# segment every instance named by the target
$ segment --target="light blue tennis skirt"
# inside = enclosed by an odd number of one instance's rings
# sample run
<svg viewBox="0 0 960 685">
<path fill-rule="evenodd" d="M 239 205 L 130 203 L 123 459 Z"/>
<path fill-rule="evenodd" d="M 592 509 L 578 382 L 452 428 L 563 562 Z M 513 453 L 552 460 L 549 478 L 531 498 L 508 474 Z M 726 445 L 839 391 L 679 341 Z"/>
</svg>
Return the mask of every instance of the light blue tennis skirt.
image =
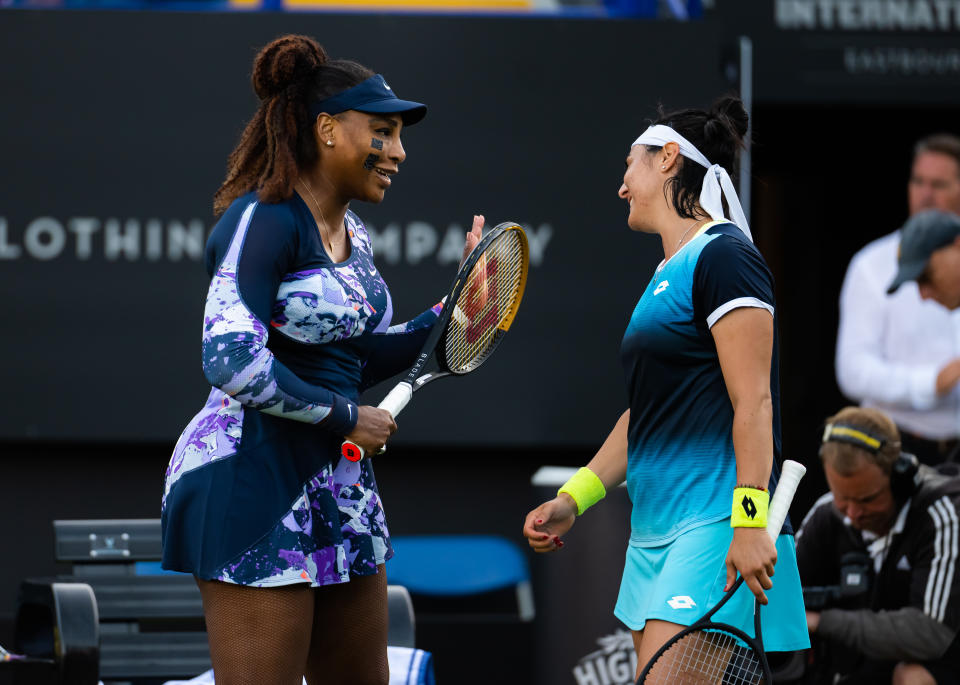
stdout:
<svg viewBox="0 0 960 685">
<path fill-rule="evenodd" d="M 628 547 L 621 586 L 614 614 L 632 630 L 642 630 L 647 620 L 657 619 L 687 626 L 695 622 L 723 597 L 726 578 L 725 560 L 733 534 L 728 518 L 687 531 L 668 544 L 657 547 Z M 776 544 L 778 557 L 771 590 L 766 591 L 769 603 L 761 607 L 761 631 L 765 651 L 792 651 L 810 647 L 793 535 L 781 535 Z M 754 595 L 743 583 L 733 597 L 712 619 L 738 628 L 750 636 L 754 636 Z"/>
</svg>

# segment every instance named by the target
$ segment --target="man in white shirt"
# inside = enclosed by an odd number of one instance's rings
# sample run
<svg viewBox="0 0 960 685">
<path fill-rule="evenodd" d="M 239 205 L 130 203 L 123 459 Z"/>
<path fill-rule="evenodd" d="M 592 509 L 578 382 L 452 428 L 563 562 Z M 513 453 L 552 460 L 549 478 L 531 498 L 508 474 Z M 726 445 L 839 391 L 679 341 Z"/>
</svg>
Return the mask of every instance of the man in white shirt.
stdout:
<svg viewBox="0 0 960 685">
<path fill-rule="evenodd" d="M 960 309 L 951 311 L 936 301 L 922 299 L 916 281 L 909 281 L 889 296 L 886 291 L 896 272 L 900 230 L 865 245 L 850 261 L 840 296 L 840 318 L 836 355 L 837 381 L 843 393 L 867 406 L 880 408 L 893 418 L 901 432 L 904 450 L 916 454 L 923 463 L 934 464 L 952 459 L 960 440 Z M 960 137 L 940 133 L 917 142 L 907 191 L 910 216 L 931 208 L 960 215 Z"/>
</svg>

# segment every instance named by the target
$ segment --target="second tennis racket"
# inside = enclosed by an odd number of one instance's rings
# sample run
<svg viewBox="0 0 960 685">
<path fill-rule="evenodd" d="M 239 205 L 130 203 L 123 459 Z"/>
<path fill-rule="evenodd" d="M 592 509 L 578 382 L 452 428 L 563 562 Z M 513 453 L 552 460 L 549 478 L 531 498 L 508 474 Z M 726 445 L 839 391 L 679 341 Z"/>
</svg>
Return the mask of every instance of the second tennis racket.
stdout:
<svg viewBox="0 0 960 685">
<path fill-rule="evenodd" d="M 440 315 L 416 360 L 404 379 L 393 388 L 378 406 L 396 417 L 410 400 L 415 392 L 433 380 L 452 375 L 464 375 L 477 369 L 491 354 L 512 324 L 524 292 L 529 264 L 529 248 L 525 233 L 518 224 L 507 222 L 498 225 L 483 237 L 460 268 L 446 297 Z M 350 461 L 359 461 L 367 455 L 362 447 L 345 439 L 341 447 L 341 454 Z M 424 373 L 427 362 L 435 351 L 436 369 Z"/>
</svg>

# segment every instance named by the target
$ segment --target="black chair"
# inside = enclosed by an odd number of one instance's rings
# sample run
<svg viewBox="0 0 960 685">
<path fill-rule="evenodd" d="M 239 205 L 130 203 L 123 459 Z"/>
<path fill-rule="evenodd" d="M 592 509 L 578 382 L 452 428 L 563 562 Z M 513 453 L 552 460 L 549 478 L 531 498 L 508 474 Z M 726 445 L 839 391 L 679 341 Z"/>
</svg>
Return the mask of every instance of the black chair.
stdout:
<svg viewBox="0 0 960 685">
<path fill-rule="evenodd" d="M 96 599 L 100 645 L 100 678 L 106 681 L 150 682 L 192 677 L 211 668 L 199 591 L 192 575 L 160 572 L 161 540 L 159 519 L 132 519 L 128 520 L 86 520 L 54 521 L 55 560 L 71 564 L 71 573 L 55 578 L 58 583 L 83 583 L 90 587 Z M 24 584 L 44 582 L 32 580 Z"/>
<path fill-rule="evenodd" d="M 87 584 L 34 581 L 26 581 L 20 586 L 15 621 L 14 652 L 31 655 L 29 659 L 5 663 L 13 669 L 13 682 L 18 684 L 43 685 L 96 685 L 99 680 L 99 630 L 97 605 L 92 589 Z"/>
</svg>

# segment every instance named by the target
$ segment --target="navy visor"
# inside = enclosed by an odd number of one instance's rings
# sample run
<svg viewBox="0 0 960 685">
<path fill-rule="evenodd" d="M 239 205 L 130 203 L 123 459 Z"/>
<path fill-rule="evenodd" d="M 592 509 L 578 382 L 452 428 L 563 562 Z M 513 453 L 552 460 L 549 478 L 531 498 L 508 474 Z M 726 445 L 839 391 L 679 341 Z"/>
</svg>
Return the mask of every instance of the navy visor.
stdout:
<svg viewBox="0 0 960 685">
<path fill-rule="evenodd" d="M 315 101 L 311 106 L 310 113 L 314 118 L 321 113 L 336 114 L 349 110 L 354 110 L 366 113 L 399 114 L 405 126 L 413 125 L 424 118 L 427 108 L 425 104 L 399 99 L 381 75 L 376 74 L 357 85 L 323 100 Z"/>
</svg>

